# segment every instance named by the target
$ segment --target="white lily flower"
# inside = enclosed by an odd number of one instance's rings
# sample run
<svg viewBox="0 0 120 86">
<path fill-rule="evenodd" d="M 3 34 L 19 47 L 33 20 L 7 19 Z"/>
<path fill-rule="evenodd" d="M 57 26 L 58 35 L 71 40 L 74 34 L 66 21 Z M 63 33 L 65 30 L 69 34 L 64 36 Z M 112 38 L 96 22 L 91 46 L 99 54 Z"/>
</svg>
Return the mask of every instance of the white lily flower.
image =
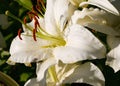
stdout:
<svg viewBox="0 0 120 86">
<path fill-rule="evenodd" d="M 119 15 L 119 13 L 117 9 L 111 4 L 109 0 L 88 0 L 88 1 L 80 3 L 80 6 L 85 6 L 83 5 L 89 4 L 97 6 L 107 11 L 116 15 Z M 118 2 L 119 1 L 120 2 L 119 0 L 111 0 L 111 2 L 117 1 Z M 118 4 L 118 6 L 119 6 L 119 5 Z"/>
<path fill-rule="evenodd" d="M 46 74 L 45 74 L 48 68 L 51 68 L 52 65 L 54 65 L 60 60 L 64 63 L 68 63 L 68 64 L 89 59 L 99 59 L 104 58 L 106 51 L 106 50 L 103 44 L 88 30 L 82 26 L 77 24 L 70 25 L 67 23 L 70 19 L 72 15 L 76 8 L 67 0 L 47 0 L 47 6 L 44 19 L 41 19 L 41 17 L 38 21 L 40 22 L 40 27 L 37 27 L 37 29 L 36 33 L 33 25 L 36 20 L 24 26 L 24 31 L 21 35 L 21 37 L 19 36 L 16 37 L 13 41 L 10 48 L 10 53 L 11 55 L 9 59 L 8 58 L 8 63 L 12 64 L 19 63 L 23 63 L 28 64 L 32 62 L 41 62 L 37 67 L 37 80 L 40 81 L 44 79 Z M 32 36 L 32 29 L 33 31 L 33 39 Z"/>
<path fill-rule="evenodd" d="M 77 64 L 64 64 L 61 62 L 58 63 L 60 64 L 55 65 L 56 74 L 57 76 L 56 75 L 57 79 L 57 83 L 55 83 L 55 82 L 51 80 L 50 76 L 48 73 L 47 80 L 47 84 L 45 85 L 50 86 L 61 86 L 62 84 L 73 83 L 85 83 L 95 86 L 102 86 L 106 85 L 104 83 L 104 78 L 102 73 L 94 64 L 90 63 L 90 62 L 79 65 Z M 25 83 L 25 86 L 46 86 L 42 84 L 44 83 L 42 82 L 36 82 L 38 81 L 34 78 L 29 80 Z"/>
</svg>

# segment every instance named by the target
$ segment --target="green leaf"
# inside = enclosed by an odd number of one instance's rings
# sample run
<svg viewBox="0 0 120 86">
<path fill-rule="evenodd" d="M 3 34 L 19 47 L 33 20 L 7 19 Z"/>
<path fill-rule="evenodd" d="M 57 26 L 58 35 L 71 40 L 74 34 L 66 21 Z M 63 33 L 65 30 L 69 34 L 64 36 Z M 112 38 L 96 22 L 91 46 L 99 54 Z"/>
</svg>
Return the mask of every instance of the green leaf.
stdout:
<svg viewBox="0 0 120 86">
<path fill-rule="evenodd" d="M 29 74 L 27 73 L 22 73 L 20 77 L 20 81 L 27 81 L 28 77 L 29 79 Z"/>
<path fill-rule="evenodd" d="M 31 0 L 14 0 L 24 7 L 29 10 L 31 10 L 33 5 L 32 4 Z"/>
</svg>

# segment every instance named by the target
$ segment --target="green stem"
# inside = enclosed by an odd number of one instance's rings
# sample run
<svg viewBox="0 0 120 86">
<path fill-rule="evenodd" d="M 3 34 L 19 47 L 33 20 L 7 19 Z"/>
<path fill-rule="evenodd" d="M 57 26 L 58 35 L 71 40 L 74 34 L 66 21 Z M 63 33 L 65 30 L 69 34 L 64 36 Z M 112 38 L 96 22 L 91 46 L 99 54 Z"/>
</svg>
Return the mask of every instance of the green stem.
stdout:
<svg viewBox="0 0 120 86">
<path fill-rule="evenodd" d="M 32 31 L 32 28 L 26 25 L 26 23 L 25 25 L 23 21 L 11 13 L 12 12 L 6 11 L 5 14 L 10 17 L 18 21 L 22 24 L 27 28 Z"/>
<path fill-rule="evenodd" d="M 23 21 L 18 18 L 10 12 L 8 10 L 4 13 L 8 16 L 11 17 L 16 20 L 23 24 Z"/>
<path fill-rule="evenodd" d="M 0 81 L 1 81 L 7 85 L 8 86 L 20 86 L 16 83 L 17 82 L 12 79 L 12 78 L 5 74 L 1 72 L 0 73 Z"/>
</svg>

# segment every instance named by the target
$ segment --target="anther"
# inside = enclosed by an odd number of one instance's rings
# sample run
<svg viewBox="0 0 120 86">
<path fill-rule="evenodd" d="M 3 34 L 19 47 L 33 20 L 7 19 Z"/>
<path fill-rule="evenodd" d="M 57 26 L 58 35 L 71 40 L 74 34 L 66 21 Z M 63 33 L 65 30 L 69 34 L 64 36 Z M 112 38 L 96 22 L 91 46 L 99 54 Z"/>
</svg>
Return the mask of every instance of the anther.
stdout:
<svg viewBox="0 0 120 86">
<path fill-rule="evenodd" d="M 33 37 L 34 41 L 38 41 L 36 39 L 36 29 L 33 29 Z"/>
<path fill-rule="evenodd" d="M 36 14 L 38 13 L 36 13 L 32 11 L 27 13 L 35 16 L 38 18 L 40 17 Z"/>
<path fill-rule="evenodd" d="M 18 31 L 18 36 L 21 41 L 22 39 L 21 34 L 22 30 L 21 27 Z"/>
<path fill-rule="evenodd" d="M 24 24 L 26 24 L 27 20 L 26 21 L 26 16 L 23 21 L 24 21 Z"/>
<path fill-rule="evenodd" d="M 37 30 L 37 26 L 40 27 L 40 25 L 36 17 L 34 17 L 35 22 L 34 23 L 36 31 Z"/>
</svg>

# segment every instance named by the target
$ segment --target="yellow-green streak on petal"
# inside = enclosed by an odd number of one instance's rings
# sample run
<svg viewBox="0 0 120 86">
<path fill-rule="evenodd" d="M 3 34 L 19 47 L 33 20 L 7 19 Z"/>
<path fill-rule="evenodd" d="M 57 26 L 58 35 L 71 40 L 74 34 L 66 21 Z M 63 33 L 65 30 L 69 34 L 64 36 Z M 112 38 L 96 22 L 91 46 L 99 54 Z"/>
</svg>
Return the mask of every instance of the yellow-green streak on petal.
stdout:
<svg viewBox="0 0 120 86">
<path fill-rule="evenodd" d="M 57 37 L 47 34 L 43 34 L 42 32 L 38 32 L 37 34 L 36 32 L 36 36 L 42 39 L 44 39 L 52 42 L 52 44 L 50 45 L 42 46 L 44 47 L 48 47 L 52 46 L 53 47 L 59 46 L 63 46 L 67 43 L 66 42 L 62 37 Z"/>
<path fill-rule="evenodd" d="M 55 66 L 51 66 L 48 70 L 50 76 L 53 81 L 53 82 L 57 83 L 58 81 L 57 75 L 55 70 Z"/>
</svg>

